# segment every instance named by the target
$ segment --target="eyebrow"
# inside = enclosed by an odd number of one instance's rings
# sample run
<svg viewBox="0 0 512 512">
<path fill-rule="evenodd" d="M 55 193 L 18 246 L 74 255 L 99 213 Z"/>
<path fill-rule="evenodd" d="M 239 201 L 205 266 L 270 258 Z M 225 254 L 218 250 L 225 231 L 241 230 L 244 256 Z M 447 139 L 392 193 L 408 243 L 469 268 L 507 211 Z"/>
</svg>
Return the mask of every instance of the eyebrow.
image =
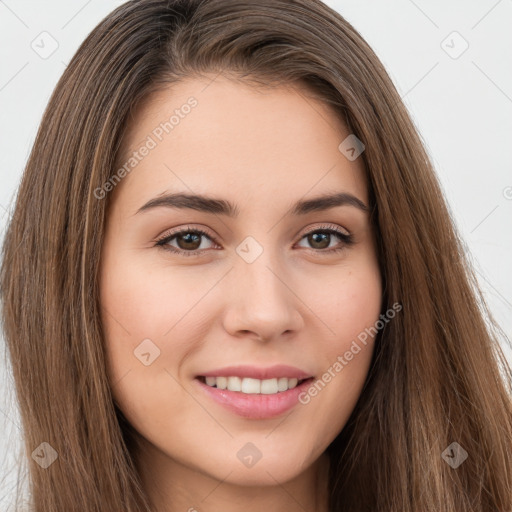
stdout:
<svg viewBox="0 0 512 512">
<path fill-rule="evenodd" d="M 136 214 L 154 209 L 160 207 L 180 209 L 191 209 L 207 213 L 224 215 L 230 217 L 237 217 L 239 213 L 238 207 L 227 200 L 200 195 L 181 193 L 167 193 L 150 200 L 137 210 Z M 346 192 L 339 192 L 319 196 L 306 200 L 301 200 L 294 204 L 285 215 L 304 215 L 313 212 L 321 211 L 340 206 L 351 206 L 368 213 L 369 209 L 358 197 Z"/>
</svg>

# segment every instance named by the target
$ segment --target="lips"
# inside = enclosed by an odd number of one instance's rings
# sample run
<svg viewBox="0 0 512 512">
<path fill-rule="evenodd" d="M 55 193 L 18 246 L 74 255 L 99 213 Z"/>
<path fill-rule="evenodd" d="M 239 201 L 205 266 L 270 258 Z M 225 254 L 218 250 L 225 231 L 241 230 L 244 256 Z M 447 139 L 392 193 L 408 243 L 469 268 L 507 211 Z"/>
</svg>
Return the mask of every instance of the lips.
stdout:
<svg viewBox="0 0 512 512">
<path fill-rule="evenodd" d="M 237 366 L 225 367 L 205 372 L 198 376 L 193 380 L 204 394 L 231 412 L 249 419 L 263 419 L 275 417 L 289 410 L 298 403 L 298 397 L 310 384 L 314 377 L 299 368 L 286 365 L 278 365 L 270 367 L 262 368 L 250 366 Z"/>
<path fill-rule="evenodd" d="M 301 380 L 310 378 L 312 375 L 296 367 L 285 365 L 277 365 L 269 367 L 257 367 L 245 365 L 239 365 L 220 368 L 201 373 L 196 377 L 229 377 L 234 376 L 242 378 L 249 378 L 263 380 L 277 378 L 284 378 Z"/>
</svg>

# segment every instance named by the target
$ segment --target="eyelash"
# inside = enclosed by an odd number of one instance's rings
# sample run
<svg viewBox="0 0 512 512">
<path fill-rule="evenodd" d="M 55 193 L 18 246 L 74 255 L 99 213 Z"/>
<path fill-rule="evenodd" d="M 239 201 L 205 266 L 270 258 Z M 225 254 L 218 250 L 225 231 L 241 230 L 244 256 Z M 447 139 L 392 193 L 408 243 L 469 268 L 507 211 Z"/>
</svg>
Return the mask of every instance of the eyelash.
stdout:
<svg viewBox="0 0 512 512">
<path fill-rule="evenodd" d="M 191 233 L 197 234 L 209 238 L 212 242 L 216 243 L 215 239 L 207 232 L 199 228 L 193 228 L 187 227 L 186 229 L 182 229 L 165 235 L 161 238 L 157 240 L 155 245 L 164 250 L 172 253 L 189 257 L 192 256 L 201 256 L 205 249 L 198 249 L 191 251 L 186 251 L 167 245 L 170 241 L 180 235 Z M 337 247 L 326 250 L 318 249 L 308 249 L 316 253 L 332 254 L 341 252 L 354 243 L 353 239 L 353 235 L 344 233 L 338 229 L 330 226 L 320 226 L 303 234 L 299 241 L 311 234 L 319 232 L 338 236 L 342 241 L 341 247 Z"/>
</svg>

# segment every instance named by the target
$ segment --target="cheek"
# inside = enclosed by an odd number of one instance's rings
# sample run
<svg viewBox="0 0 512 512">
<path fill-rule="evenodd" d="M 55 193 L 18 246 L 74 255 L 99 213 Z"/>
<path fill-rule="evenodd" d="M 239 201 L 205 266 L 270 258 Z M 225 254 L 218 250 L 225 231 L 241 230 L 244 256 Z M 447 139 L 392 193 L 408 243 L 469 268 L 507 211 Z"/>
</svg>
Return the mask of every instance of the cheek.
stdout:
<svg viewBox="0 0 512 512">
<path fill-rule="evenodd" d="M 376 265 L 369 265 L 359 269 L 352 268 L 324 293 L 317 293 L 313 296 L 318 301 L 315 309 L 329 327 L 332 335 L 319 338 L 317 356 L 322 359 L 322 372 L 317 379 L 298 399 L 309 410 L 308 417 L 312 420 L 308 427 L 320 433 L 318 439 L 333 439 L 343 429 L 361 394 L 370 366 L 382 303 L 382 291 L 380 273 Z"/>
<path fill-rule="evenodd" d="M 198 287 L 188 278 L 192 275 L 177 269 L 170 268 L 157 272 L 148 265 L 127 262 L 113 267 L 105 273 L 105 277 L 102 288 L 102 303 L 112 314 L 118 322 L 135 336 L 146 336 L 150 333 L 161 336 L 172 327 L 177 320 L 185 315 L 190 303 L 196 299 Z M 106 321 L 112 323 L 112 319 L 107 317 Z"/>
<path fill-rule="evenodd" d="M 333 329 L 339 342 L 334 344 L 338 350 L 345 348 L 349 341 L 357 338 L 367 328 L 375 324 L 378 319 L 382 304 L 380 278 L 378 273 L 365 273 L 353 277 L 349 276 L 347 280 L 339 285 L 337 293 L 330 296 L 335 299 L 328 302 L 327 309 L 333 324 Z"/>
<path fill-rule="evenodd" d="M 129 421 L 143 432 L 146 428 L 164 431 L 169 428 L 169 415 L 165 416 L 164 411 L 172 411 L 173 420 L 193 432 L 196 427 L 190 416 L 191 400 L 180 384 L 184 378 L 182 364 L 193 351 L 201 347 L 213 317 L 205 311 L 215 307 L 204 298 L 207 292 L 219 279 L 218 274 L 208 277 L 192 268 L 153 267 L 126 259 L 106 262 L 101 284 L 102 321 L 104 328 L 108 371 L 114 398 Z M 151 417 L 151 427 L 145 424 Z"/>
<path fill-rule="evenodd" d="M 169 418 L 163 411 L 173 411 L 173 420 L 192 431 L 194 425 L 189 415 L 190 401 L 180 385 L 179 365 L 199 339 L 192 315 L 186 315 L 200 298 L 200 287 L 192 285 L 182 271 L 169 269 L 164 272 L 159 272 L 138 263 L 117 261 L 116 264 L 105 265 L 101 285 L 102 319 L 104 330 L 110 382 L 114 399 L 130 423 L 139 431 L 165 432 L 169 427 Z"/>
<path fill-rule="evenodd" d="M 326 337 L 323 353 L 330 356 L 331 361 L 334 356 L 349 349 L 351 342 L 378 320 L 382 305 L 382 289 L 380 272 L 374 256 L 371 255 L 343 268 L 340 268 L 336 276 L 334 271 L 328 280 L 324 278 L 321 282 L 325 284 L 309 295 L 315 302 L 314 309 L 329 328 L 331 336 Z"/>
<path fill-rule="evenodd" d="M 188 312 L 197 311 L 197 306 L 205 290 L 204 279 L 196 272 L 195 276 L 181 268 L 174 269 L 168 268 L 163 271 L 159 271 L 138 263 L 119 262 L 115 265 L 106 266 L 101 287 L 102 319 L 105 330 L 107 344 L 111 352 L 116 354 L 115 364 L 122 366 L 123 360 L 130 360 L 133 356 L 133 352 L 143 340 L 151 339 L 164 356 L 164 349 L 175 332 L 179 331 L 189 318 Z M 173 343 L 174 354 L 181 347 Z"/>
</svg>

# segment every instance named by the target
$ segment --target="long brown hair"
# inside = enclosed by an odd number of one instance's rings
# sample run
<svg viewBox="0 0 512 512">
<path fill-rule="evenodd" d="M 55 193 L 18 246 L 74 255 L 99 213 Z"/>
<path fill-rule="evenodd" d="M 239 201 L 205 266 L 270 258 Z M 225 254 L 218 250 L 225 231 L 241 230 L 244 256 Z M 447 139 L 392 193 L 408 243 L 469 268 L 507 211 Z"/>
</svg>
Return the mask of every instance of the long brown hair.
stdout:
<svg viewBox="0 0 512 512">
<path fill-rule="evenodd" d="M 113 11 L 87 37 L 63 74 L 46 109 L 19 188 L 14 212 L 5 237 L 1 272 L 2 316 L 21 414 L 33 509 L 37 512 L 85 511 L 136 512 L 152 510 L 131 455 L 131 428 L 113 402 L 108 380 L 99 304 L 98 273 L 105 221 L 111 193 L 101 200 L 93 193 L 113 176 L 125 128 L 135 107 L 155 90 L 195 75 L 226 72 L 237 79 L 263 85 L 300 82 L 327 104 L 365 145 L 363 157 L 384 285 L 383 312 L 399 301 L 404 309 L 378 333 L 370 370 L 362 394 L 344 429 L 327 449 L 331 460 L 330 511 L 479 512 L 512 511 L 512 371 L 500 347 L 501 332 L 488 311 L 423 144 L 389 76 L 371 48 L 342 16 L 317 0 L 132 0 Z M 58 453 L 58 460 L 45 469 L 30 456 L 44 441 Z M 456 441 L 469 457 L 455 469 L 441 454 Z"/>
</svg>

